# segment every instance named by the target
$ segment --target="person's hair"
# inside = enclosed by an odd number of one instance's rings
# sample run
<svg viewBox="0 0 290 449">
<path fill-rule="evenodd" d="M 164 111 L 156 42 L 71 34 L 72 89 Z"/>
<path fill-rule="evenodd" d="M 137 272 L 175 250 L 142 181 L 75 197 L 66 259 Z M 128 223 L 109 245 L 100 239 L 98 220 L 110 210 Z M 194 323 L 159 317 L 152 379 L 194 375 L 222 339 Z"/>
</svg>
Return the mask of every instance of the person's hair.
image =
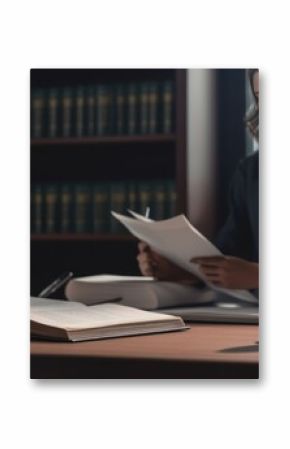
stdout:
<svg viewBox="0 0 290 449">
<path fill-rule="evenodd" d="M 248 74 L 251 90 L 253 97 L 254 101 L 253 102 L 250 106 L 246 114 L 245 121 L 247 127 L 254 138 L 258 141 L 259 141 L 259 100 L 254 91 L 254 88 L 253 81 L 255 73 L 258 73 L 258 69 L 249 69 Z"/>
</svg>

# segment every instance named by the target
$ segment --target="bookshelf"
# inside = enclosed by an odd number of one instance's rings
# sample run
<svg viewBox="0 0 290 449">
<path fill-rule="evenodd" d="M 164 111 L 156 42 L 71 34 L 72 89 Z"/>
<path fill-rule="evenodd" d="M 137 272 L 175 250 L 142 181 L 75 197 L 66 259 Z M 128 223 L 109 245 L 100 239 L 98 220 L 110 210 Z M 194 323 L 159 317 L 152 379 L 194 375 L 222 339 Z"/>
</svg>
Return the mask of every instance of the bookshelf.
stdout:
<svg viewBox="0 0 290 449">
<path fill-rule="evenodd" d="M 32 127 L 34 122 L 33 109 L 33 93 L 40 90 L 47 92 L 54 90 L 62 91 L 69 86 L 75 93 L 79 87 L 106 85 L 113 90 L 119 88 L 120 82 L 124 86 L 148 86 L 164 86 L 169 82 L 173 89 L 172 118 L 171 129 L 164 132 L 156 127 L 145 133 L 140 130 L 132 135 L 125 132 L 107 132 L 101 135 L 62 136 L 35 136 L 33 128 L 31 134 L 31 185 L 33 202 L 33 189 L 35 185 L 68 185 L 104 183 L 110 186 L 134 180 L 140 196 L 142 192 L 139 181 L 153 187 L 156 180 L 165 180 L 173 185 L 176 193 L 175 213 L 186 212 L 186 172 L 185 168 L 186 148 L 186 70 L 180 69 L 31 69 L 31 121 Z M 107 229 L 102 232 L 90 229 L 79 232 L 60 232 L 53 229 L 49 232 L 36 232 L 32 229 L 31 238 L 31 292 L 36 295 L 42 287 L 62 271 L 69 270 L 78 275 L 87 275 L 105 272 L 114 272 L 122 274 L 139 274 L 136 261 L 137 241 L 123 230 L 115 230 L 114 233 Z M 32 213 L 32 227 L 34 222 Z"/>
<path fill-rule="evenodd" d="M 39 139 L 32 139 L 31 144 L 32 147 L 40 147 L 53 145 L 56 149 L 60 145 L 65 145 L 69 146 L 74 145 L 81 145 L 83 144 L 88 145 L 92 145 L 96 146 L 104 144 L 136 143 L 143 142 L 147 143 L 162 142 L 175 142 L 175 134 L 171 134 L 165 135 L 160 134 L 148 135 L 122 136 L 121 135 L 117 136 L 88 137 L 77 138 L 79 137 L 66 138 L 46 139 L 47 138 Z"/>
</svg>

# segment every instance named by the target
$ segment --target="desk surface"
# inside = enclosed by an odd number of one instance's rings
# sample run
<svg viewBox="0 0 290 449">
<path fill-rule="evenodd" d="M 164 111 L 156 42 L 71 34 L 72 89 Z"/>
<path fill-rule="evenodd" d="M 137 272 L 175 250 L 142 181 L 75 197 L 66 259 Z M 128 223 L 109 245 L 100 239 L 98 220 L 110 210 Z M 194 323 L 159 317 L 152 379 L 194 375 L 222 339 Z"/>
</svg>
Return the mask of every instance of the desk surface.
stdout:
<svg viewBox="0 0 290 449">
<path fill-rule="evenodd" d="M 150 378 L 258 378 L 258 325 L 206 324 L 192 324 L 190 329 L 185 331 L 151 335 L 120 338 L 78 343 L 68 343 L 35 341 L 31 342 L 31 378 Z"/>
</svg>

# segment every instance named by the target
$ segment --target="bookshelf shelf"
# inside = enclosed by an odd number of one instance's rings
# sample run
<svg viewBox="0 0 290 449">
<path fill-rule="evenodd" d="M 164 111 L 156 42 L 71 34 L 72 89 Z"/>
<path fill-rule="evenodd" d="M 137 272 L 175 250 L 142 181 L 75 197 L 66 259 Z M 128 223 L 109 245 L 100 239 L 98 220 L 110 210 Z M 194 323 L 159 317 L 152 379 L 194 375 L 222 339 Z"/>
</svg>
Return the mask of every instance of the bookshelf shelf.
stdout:
<svg viewBox="0 0 290 449">
<path fill-rule="evenodd" d="M 35 242 L 39 241 L 39 242 L 68 241 L 72 242 L 75 241 L 110 241 L 123 242 L 121 241 L 127 242 L 137 240 L 129 234 L 99 234 L 89 233 L 79 234 L 73 233 L 61 234 L 54 233 L 50 234 L 31 234 L 31 240 Z"/>
<path fill-rule="evenodd" d="M 110 144 L 133 143 L 154 143 L 163 142 L 165 143 L 174 142 L 176 138 L 175 134 L 151 134 L 147 135 L 134 135 L 130 136 L 126 135 L 106 136 L 98 137 L 66 138 L 46 139 L 48 138 L 38 139 L 32 139 L 31 144 L 32 147 L 40 146 L 61 145 L 87 145 Z"/>
</svg>

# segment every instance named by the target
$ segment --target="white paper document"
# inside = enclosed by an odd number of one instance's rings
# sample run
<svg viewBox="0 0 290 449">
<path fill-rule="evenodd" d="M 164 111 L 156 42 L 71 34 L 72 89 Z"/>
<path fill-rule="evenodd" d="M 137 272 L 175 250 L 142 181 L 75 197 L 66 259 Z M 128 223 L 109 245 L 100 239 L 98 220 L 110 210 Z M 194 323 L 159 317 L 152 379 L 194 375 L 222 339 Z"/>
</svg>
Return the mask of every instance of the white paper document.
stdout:
<svg viewBox="0 0 290 449">
<path fill-rule="evenodd" d="M 195 257 L 201 257 L 222 256 L 221 252 L 195 228 L 193 227 L 184 215 L 180 215 L 167 220 L 157 221 L 150 221 L 135 214 L 136 219 L 122 215 L 112 211 L 112 215 L 118 220 L 138 239 L 145 242 L 155 251 L 183 269 L 196 275 L 208 285 L 212 289 L 222 292 L 239 299 L 256 303 L 258 299 L 247 290 L 229 289 L 220 288 L 207 281 L 205 277 L 200 271 L 197 264 L 193 264 L 190 260 Z"/>
</svg>

